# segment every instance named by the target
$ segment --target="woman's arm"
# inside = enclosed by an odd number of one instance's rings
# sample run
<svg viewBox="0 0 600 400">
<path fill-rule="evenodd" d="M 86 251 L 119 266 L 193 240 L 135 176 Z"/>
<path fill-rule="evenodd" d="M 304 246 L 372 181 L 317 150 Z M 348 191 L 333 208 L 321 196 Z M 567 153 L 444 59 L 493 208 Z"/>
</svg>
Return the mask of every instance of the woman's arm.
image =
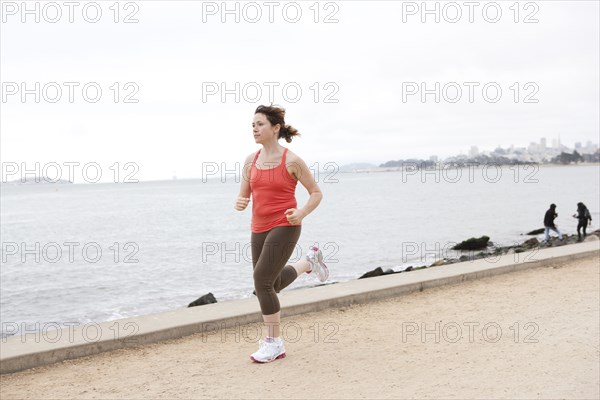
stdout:
<svg viewBox="0 0 600 400">
<path fill-rule="evenodd" d="M 307 190 L 310 196 L 305 206 L 299 209 L 302 218 L 303 218 L 310 214 L 318 206 L 322 199 L 323 195 L 311 172 L 305 162 L 300 157 L 296 157 L 295 162 L 296 175 L 299 181 Z"/>
<path fill-rule="evenodd" d="M 250 181 L 250 173 L 251 165 L 253 158 L 254 154 L 250 154 L 246 159 L 242 169 L 240 189 L 234 208 L 239 211 L 243 211 L 247 206 L 249 204 L 251 192 Z"/>
</svg>

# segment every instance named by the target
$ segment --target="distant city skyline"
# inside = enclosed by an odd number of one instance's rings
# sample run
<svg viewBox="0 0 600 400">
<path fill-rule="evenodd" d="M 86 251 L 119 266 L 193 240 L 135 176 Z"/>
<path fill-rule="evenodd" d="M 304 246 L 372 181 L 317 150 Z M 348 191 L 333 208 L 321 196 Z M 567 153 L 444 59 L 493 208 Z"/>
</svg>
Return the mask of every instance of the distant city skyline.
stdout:
<svg viewBox="0 0 600 400">
<path fill-rule="evenodd" d="M 588 140 L 584 147 L 581 142 L 575 142 L 572 148 L 561 143 L 560 139 L 553 140 L 553 145 L 547 146 L 547 138 L 543 137 L 538 143 L 532 142 L 527 146 L 499 145 L 490 150 L 479 150 L 478 146 L 472 145 L 467 154 L 462 152 L 442 158 L 433 154 L 428 157 L 399 157 L 377 162 L 371 162 L 358 160 L 346 163 L 338 163 L 329 160 L 329 167 L 323 163 L 315 163 L 309 166 L 313 174 L 317 171 L 328 172 L 337 171 L 348 172 L 353 170 L 352 166 L 361 165 L 360 169 L 378 168 L 382 164 L 399 160 L 426 160 L 443 163 L 462 159 L 466 157 L 475 158 L 482 155 L 495 156 L 500 156 L 519 161 L 539 163 L 548 162 L 562 152 L 570 153 L 576 150 L 582 155 L 597 154 L 600 150 L 599 144 Z M 206 175 L 199 174 L 198 176 L 178 177 L 176 171 L 171 171 L 170 177 L 157 179 L 138 179 L 139 182 L 145 182 L 184 179 L 218 179 L 223 177 L 223 171 L 219 170 L 219 165 L 213 165 L 205 169 Z M 1 183 L 15 183 L 24 179 L 16 173 L 11 174 L 6 171 L 6 164 L 2 163 L 2 178 Z M 43 174 L 37 174 L 33 171 L 37 168 L 29 166 L 26 173 L 25 181 L 35 181 L 35 174 L 43 178 Z M 232 171 L 231 166 L 225 166 L 225 180 L 228 174 L 232 177 Z M 43 183 L 70 183 L 65 178 L 55 182 L 40 182 Z M 134 174 L 130 174 L 134 183 L 136 178 Z M 83 183 L 80 178 L 76 183 Z M 39 166 L 38 170 L 42 170 L 43 166 Z M 109 183 L 104 181 L 96 183 Z M 242 169 L 238 168 L 237 173 Z M 501 154 L 497 153 L 501 149 Z"/>
<path fill-rule="evenodd" d="M 582 142 L 575 142 L 572 147 L 570 147 L 561 143 L 560 136 L 552 139 L 552 146 L 547 146 L 547 137 L 542 137 L 539 142 L 531 142 L 526 146 L 516 146 L 511 143 L 507 148 L 500 144 L 491 150 L 480 150 L 478 145 L 472 145 L 467 153 L 470 156 L 475 156 L 480 154 L 491 153 L 497 148 L 516 149 L 526 149 L 529 151 L 542 151 L 546 149 L 565 150 L 576 150 L 580 153 L 591 154 L 598 151 L 599 143 L 588 140 L 583 146 Z M 459 155 L 463 154 L 462 151 Z"/>
<path fill-rule="evenodd" d="M 444 157 L 434 154 L 427 157 L 397 157 L 396 159 L 421 159 L 435 162 L 448 160 L 452 160 L 463 157 L 476 157 L 482 155 L 493 155 L 499 148 L 509 153 L 502 155 L 525 162 L 539 162 L 548 161 L 562 152 L 571 152 L 576 150 L 581 154 L 596 154 L 599 150 L 599 143 L 595 143 L 590 140 L 583 146 L 581 142 L 575 142 L 572 148 L 561 143 L 559 138 L 555 139 L 552 146 L 547 146 L 547 137 L 542 137 L 538 143 L 534 142 L 530 142 L 528 146 L 515 146 L 514 144 L 504 145 L 500 144 L 492 148 L 484 150 L 479 148 L 477 145 L 472 145 L 466 152 L 461 151 L 456 154 Z M 379 165 L 388 161 L 392 161 L 395 159 L 390 159 L 376 165 Z"/>
</svg>

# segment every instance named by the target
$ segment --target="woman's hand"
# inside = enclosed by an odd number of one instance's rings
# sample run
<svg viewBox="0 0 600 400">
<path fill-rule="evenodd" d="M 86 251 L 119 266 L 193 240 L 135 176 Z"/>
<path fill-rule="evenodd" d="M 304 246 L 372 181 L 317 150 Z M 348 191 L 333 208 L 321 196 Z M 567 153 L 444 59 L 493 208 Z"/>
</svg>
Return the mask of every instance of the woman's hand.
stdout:
<svg viewBox="0 0 600 400">
<path fill-rule="evenodd" d="M 234 208 L 239 211 L 243 211 L 248 205 L 250 201 L 250 198 L 240 197 L 238 197 L 235 204 Z"/>
<path fill-rule="evenodd" d="M 303 212 L 295 208 L 290 208 L 292 209 L 287 209 L 285 212 L 286 217 L 289 223 L 293 225 L 299 225 L 305 216 Z"/>
</svg>

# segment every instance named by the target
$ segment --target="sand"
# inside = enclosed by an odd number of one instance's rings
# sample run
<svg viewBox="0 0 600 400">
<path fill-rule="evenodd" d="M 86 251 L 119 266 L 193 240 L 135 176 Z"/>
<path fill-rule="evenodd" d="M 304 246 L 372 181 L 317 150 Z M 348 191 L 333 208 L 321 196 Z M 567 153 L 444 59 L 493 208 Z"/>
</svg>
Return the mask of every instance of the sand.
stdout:
<svg viewBox="0 0 600 400">
<path fill-rule="evenodd" d="M 1 376 L 0 397 L 4 400 L 18 398 L 103 398 L 239 398 L 284 399 L 433 398 L 459 399 L 482 398 L 599 399 L 600 377 L 600 257 L 593 257 L 553 267 L 541 267 L 434 289 L 377 302 L 283 318 L 287 357 L 268 364 L 253 363 L 248 356 L 257 349 L 259 324 L 247 325 L 225 332 L 196 335 L 157 344 L 101 354 Z"/>
</svg>

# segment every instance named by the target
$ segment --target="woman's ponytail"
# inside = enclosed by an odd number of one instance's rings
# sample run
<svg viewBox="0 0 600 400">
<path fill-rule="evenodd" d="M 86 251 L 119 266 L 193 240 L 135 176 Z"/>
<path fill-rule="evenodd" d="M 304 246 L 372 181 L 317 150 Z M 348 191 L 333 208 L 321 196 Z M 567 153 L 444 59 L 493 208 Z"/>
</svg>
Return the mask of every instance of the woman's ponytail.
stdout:
<svg viewBox="0 0 600 400">
<path fill-rule="evenodd" d="M 300 136 L 300 135 L 297 129 L 296 129 L 290 125 L 285 125 L 285 127 L 281 129 L 280 130 L 279 134 L 279 138 L 283 138 L 285 139 L 288 144 L 292 141 L 292 137 L 296 136 Z"/>
</svg>

